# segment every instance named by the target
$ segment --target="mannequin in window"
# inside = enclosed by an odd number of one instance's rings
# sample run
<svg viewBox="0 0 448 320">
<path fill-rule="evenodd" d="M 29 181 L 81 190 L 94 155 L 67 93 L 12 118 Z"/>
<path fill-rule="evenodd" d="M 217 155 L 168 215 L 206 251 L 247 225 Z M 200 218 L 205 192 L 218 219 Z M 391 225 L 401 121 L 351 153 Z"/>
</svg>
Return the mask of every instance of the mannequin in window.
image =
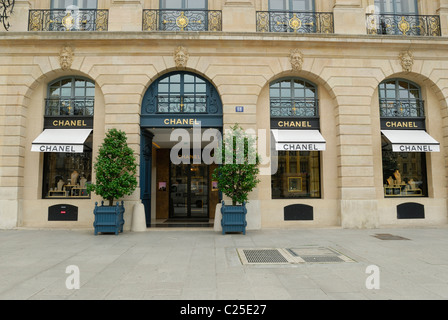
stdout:
<svg viewBox="0 0 448 320">
<path fill-rule="evenodd" d="M 402 182 L 401 175 L 398 169 L 396 169 L 393 174 L 394 175 L 395 183 L 397 184 L 401 184 Z"/>
<path fill-rule="evenodd" d="M 82 175 L 80 179 L 80 188 L 82 189 L 86 188 L 86 183 L 87 179 Z"/>
<path fill-rule="evenodd" d="M 61 179 L 60 178 L 57 184 L 57 191 L 62 191 L 63 189 L 64 183 L 65 182 Z"/>
<path fill-rule="evenodd" d="M 76 185 L 77 183 L 78 177 L 79 175 L 77 171 L 75 170 L 74 170 L 71 175 L 71 185 Z"/>
<path fill-rule="evenodd" d="M 388 176 L 390 177 L 386 180 L 388 185 L 389 185 L 389 186 L 394 184 L 394 180 L 393 180 L 392 176 Z"/>
</svg>

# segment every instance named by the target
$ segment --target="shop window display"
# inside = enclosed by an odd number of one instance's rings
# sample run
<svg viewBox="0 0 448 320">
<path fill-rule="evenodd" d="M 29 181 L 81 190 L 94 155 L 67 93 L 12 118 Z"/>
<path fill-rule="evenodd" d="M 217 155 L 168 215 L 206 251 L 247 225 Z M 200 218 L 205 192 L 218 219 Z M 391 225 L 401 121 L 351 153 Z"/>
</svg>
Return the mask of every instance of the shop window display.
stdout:
<svg viewBox="0 0 448 320">
<path fill-rule="evenodd" d="M 387 197 L 427 197 L 426 167 L 425 153 L 417 152 L 392 152 L 392 146 L 383 136 L 382 141 L 383 177 L 384 181 L 384 195 Z"/>
<path fill-rule="evenodd" d="M 382 134 L 382 151 L 383 183 L 384 193 L 385 197 L 424 197 L 428 196 L 427 192 L 426 169 L 426 153 L 422 152 L 394 152 L 390 141 Z M 413 123 L 414 127 L 418 120 L 423 124 L 420 130 L 424 130 L 425 115 L 424 108 L 424 102 L 421 98 L 421 91 L 419 86 L 411 82 L 404 79 L 391 79 L 382 82 L 379 86 L 380 115 L 382 120 L 382 125 L 382 129 L 388 130 L 407 129 L 398 127 L 387 127 L 387 123 Z M 383 126 L 386 122 L 386 127 Z"/>
<path fill-rule="evenodd" d="M 276 173 L 272 175 L 272 199 L 297 198 L 321 198 L 320 183 L 320 152 L 316 151 L 278 151 L 278 169 Z"/>
<path fill-rule="evenodd" d="M 43 198 L 90 198 L 90 195 L 87 191 L 87 185 L 91 183 L 92 155 L 91 150 L 83 153 L 44 153 L 44 159 Z M 92 136 L 91 134 L 86 143 L 86 145 L 91 145 Z"/>
<path fill-rule="evenodd" d="M 44 129 L 52 129 L 56 132 L 60 129 L 77 129 L 72 126 L 81 126 L 82 129 L 91 129 L 93 124 L 95 83 L 87 79 L 75 77 L 65 77 L 56 80 L 49 84 L 46 102 L 45 122 Z M 42 198 L 46 199 L 59 198 L 90 198 L 90 194 L 87 191 L 87 185 L 91 183 L 92 161 L 92 148 L 93 134 L 91 133 L 87 138 L 83 145 L 83 152 L 79 153 L 49 152 L 44 152 L 43 163 Z"/>
</svg>

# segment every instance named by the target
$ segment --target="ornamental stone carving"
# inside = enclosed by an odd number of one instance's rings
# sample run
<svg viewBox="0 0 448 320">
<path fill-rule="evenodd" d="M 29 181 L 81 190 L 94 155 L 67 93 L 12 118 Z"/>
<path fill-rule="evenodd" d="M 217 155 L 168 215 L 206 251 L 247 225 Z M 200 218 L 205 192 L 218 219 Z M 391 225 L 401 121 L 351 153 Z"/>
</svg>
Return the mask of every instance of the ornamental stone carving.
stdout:
<svg viewBox="0 0 448 320">
<path fill-rule="evenodd" d="M 72 48 L 68 46 L 63 46 L 60 52 L 59 59 L 60 65 L 62 70 L 70 70 L 73 60 L 73 50 Z"/>
<path fill-rule="evenodd" d="M 411 72 L 414 62 L 414 58 L 412 52 L 408 51 L 404 51 L 399 54 L 399 56 L 400 62 L 402 66 L 404 72 Z"/>
<path fill-rule="evenodd" d="M 177 68 L 185 68 L 187 64 L 189 56 L 188 50 L 184 47 L 182 46 L 178 46 L 180 47 L 177 47 L 174 53 L 174 58 L 175 64 Z"/>
<path fill-rule="evenodd" d="M 300 71 L 302 70 L 303 60 L 303 56 L 302 52 L 298 49 L 292 49 L 290 53 L 290 60 L 291 66 L 293 71 Z"/>
</svg>

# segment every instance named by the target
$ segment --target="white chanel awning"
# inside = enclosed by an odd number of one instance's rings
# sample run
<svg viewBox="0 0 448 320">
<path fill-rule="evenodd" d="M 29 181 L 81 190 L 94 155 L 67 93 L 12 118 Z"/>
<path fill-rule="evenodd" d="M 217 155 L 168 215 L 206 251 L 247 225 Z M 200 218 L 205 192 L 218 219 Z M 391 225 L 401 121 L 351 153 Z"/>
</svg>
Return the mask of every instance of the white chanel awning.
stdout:
<svg viewBox="0 0 448 320">
<path fill-rule="evenodd" d="M 430 136 L 426 131 L 422 130 L 381 130 L 382 133 L 392 145 L 393 152 L 440 152 L 440 143 Z"/>
<path fill-rule="evenodd" d="M 271 130 L 275 140 L 275 146 L 277 151 L 322 151 L 326 149 L 326 141 L 318 130 Z"/>
<path fill-rule="evenodd" d="M 31 151 L 40 152 L 53 152 L 76 153 L 80 153 L 84 152 L 84 144 L 86 140 L 91 133 L 92 129 L 46 129 L 33 141 Z"/>
</svg>

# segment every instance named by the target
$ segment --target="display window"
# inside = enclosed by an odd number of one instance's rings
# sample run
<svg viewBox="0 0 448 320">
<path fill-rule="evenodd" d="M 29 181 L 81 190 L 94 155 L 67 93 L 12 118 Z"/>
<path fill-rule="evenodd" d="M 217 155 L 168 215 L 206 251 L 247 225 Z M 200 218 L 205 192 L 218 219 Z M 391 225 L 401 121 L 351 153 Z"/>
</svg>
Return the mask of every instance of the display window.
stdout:
<svg viewBox="0 0 448 320">
<path fill-rule="evenodd" d="M 383 136 L 382 139 L 382 157 L 384 188 L 384 193 L 385 197 L 427 197 L 426 164 L 425 153 L 419 152 L 393 152 L 391 143 Z"/>
<path fill-rule="evenodd" d="M 319 134 L 320 127 L 319 122 L 317 86 L 307 80 L 293 77 L 280 79 L 270 84 L 270 105 L 271 129 L 276 141 L 272 146 L 271 160 L 277 164 L 277 170 L 271 175 L 271 191 L 272 199 L 321 198 L 320 167 L 320 151 L 325 149 L 318 148 L 318 144 L 314 138 Z M 315 137 L 310 140 L 310 136 Z"/>
<path fill-rule="evenodd" d="M 43 198 L 90 198 L 90 195 L 87 191 L 87 185 L 91 183 L 92 161 L 92 153 L 90 147 L 90 151 L 79 153 L 68 153 L 48 152 L 44 153 L 43 184 Z M 85 144 L 91 146 L 92 140 L 92 135 L 90 135 Z"/>
<path fill-rule="evenodd" d="M 431 150 L 432 146 L 422 143 L 418 146 L 417 141 L 408 141 L 408 145 L 404 143 L 403 137 L 413 137 L 415 132 L 425 133 L 425 121 L 424 102 L 421 98 L 421 91 L 419 86 L 409 81 L 402 79 L 391 79 L 382 82 L 379 86 L 379 104 L 381 120 L 381 129 L 385 130 L 381 136 L 382 154 L 383 188 L 385 197 L 424 197 L 428 196 L 428 192 L 426 174 L 427 170 L 426 163 L 426 152 L 399 152 L 404 151 Z M 402 138 L 395 141 L 389 136 L 391 132 L 398 133 Z M 395 143 L 396 147 L 392 148 Z"/>
<path fill-rule="evenodd" d="M 92 165 L 92 149 L 93 133 L 85 132 L 93 128 L 94 101 L 95 83 L 87 79 L 73 76 L 58 79 L 49 84 L 47 97 L 45 101 L 46 105 L 43 134 L 48 133 L 47 138 L 39 150 L 44 153 L 43 157 L 42 184 L 42 198 L 46 199 L 57 198 L 91 198 L 86 186 L 91 183 Z M 80 144 L 81 148 L 75 148 L 73 140 Z M 65 149 L 67 152 L 57 152 Z M 82 142 L 77 140 L 82 137 Z"/>
<path fill-rule="evenodd" d="M 316 151 L 279 151 L 277 156 L 278 166 L 277 172 L 272 177 L 272 199 L 298 198 L 321 198 L 320 181 L 320 152 Z"/>
</svg>

